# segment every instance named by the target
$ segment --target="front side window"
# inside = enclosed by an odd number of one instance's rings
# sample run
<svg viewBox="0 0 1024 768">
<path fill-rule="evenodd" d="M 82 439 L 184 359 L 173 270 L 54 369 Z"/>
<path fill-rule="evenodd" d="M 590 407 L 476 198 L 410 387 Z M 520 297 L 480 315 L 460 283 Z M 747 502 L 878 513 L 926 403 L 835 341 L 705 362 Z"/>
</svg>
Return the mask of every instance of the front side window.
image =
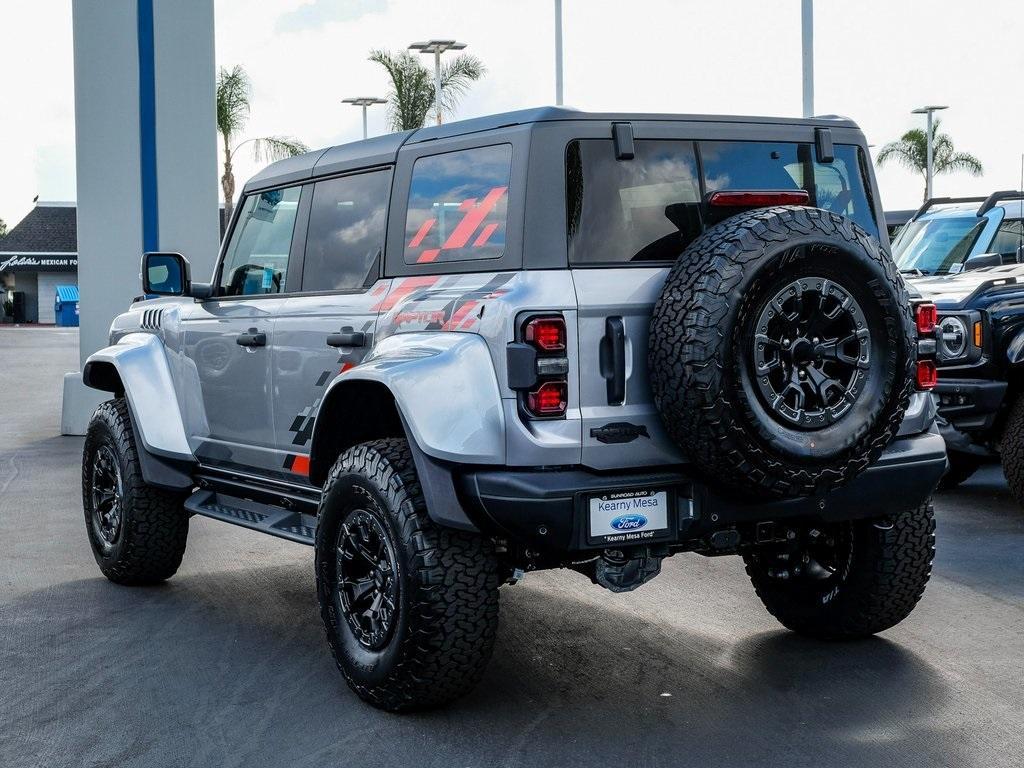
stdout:
<svg viewBox="0 0 1024 768">
<path fill-rule="evenodd" d="M 301 187 L 296 186 L 251 194 L 245 199 L 228 248 L 220 276 L 220 295 L 229 296 L 284 293 L 291 244 Z"/>
<path fill-rule="evenodd" d="M 406 264 L 417 264 L 499 258 L 504 254 L 512 152 L 511 144 L 462 150 L 418 158 L 413 168 L 407 213 L 404 256 Z"/>
<path fill-rule="evenodd" d="M 993 239 L 988 251 L 995 253 L 1016 255 L 1018 249 L 1024 242 L 1024 222 L 1020 219 L 1010 219 L 1002 221 Z"/>
<path fill-rule="evenodd" d="M 928 274 L 942 274 L 960 271 L 962 263 L 970 253 L 977 239 L 987 223 L 987 219 L 971 216 L 943 216 L 913 221 L 906 225 L 893 245 L 892 252 L 894 260 L 901 271 Z"/>
<path fill-rule="evenodd" d="M 705 176 L 706 191 L 729 190 L 806 190 L 810 198 L 810 205 L 848 217 L 872 235 L 879 235 L 874 213 L 869 203 L 859 161 L 859 149 L 853 145 L 835 145 L 832 163 L 816 163 L 813 145 L 796 143 L 732 142 L 700 142 L 700 150 Z"/>
<path fill-rule="evenodd" d="M 302 287 L 304 291 L 358 290 L 375 279 L 385 237 L 391 173 L 387 169 L 317 182 L 314 187 L 305 250 Z"/>
</svg>

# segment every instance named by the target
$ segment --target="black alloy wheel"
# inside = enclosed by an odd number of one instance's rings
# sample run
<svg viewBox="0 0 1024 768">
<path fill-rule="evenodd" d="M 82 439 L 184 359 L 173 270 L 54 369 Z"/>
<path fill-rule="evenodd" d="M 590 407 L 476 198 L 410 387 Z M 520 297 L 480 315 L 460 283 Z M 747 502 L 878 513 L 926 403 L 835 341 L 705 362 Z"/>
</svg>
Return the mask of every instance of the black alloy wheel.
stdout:
<svg viewBox="0 0 1024 768">
<path fill-rule="evenodd" d="M 814 429 L 831 425 L 848 413 L 861 393 L 866 373 L 870 366 L 870 334 L 864 312 L 850 293 L 835 281 L 822 277 L 809 276 L 796 279 L 783 286 L 763 307 L 753 329 L 753 362 L 757 388 L 769 413 L 782 423 L 801 429 Z"/>
<path fill-rule="evenodd" d="M 351 511 L 339 528 L 335 555 L 337 579 L 336 587 L 339 615 L 343 617 L 358 642 L 367 649 L 379 650 L 387 644 L 393 632 L 399 599 L 399 582 L 395 551 L 382 524 L 372 515 L 360 508 Z"/>
<path fill-rule="evenodd" d="M 101 445 L 94 454 L 91 470 L 92 524 L 94 532 L 101 546 L 105 551 L 109 551 L 120 539 L 122 530 L 124 489 L 118 460 L 109 446 Z"/>
</svg>

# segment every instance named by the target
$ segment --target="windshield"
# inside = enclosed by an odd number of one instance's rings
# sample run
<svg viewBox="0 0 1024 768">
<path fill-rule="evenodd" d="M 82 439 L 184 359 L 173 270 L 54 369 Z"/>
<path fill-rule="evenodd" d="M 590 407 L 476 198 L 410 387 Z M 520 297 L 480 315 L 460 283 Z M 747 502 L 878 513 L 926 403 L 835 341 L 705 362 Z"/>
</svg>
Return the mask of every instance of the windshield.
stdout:
<svg viewBox="0 0 1024 768">
<path fill-rule="evenodd" d="M 972 216 L 931 218 L 908 223 L 900 233 L 893 245 L 893 256 L 900 270 L 906 272 L 918 272 L 924 274 L 941 274 L 960 271 L 961 267 L 986 223 L 986 219 Z"/>
</svg>

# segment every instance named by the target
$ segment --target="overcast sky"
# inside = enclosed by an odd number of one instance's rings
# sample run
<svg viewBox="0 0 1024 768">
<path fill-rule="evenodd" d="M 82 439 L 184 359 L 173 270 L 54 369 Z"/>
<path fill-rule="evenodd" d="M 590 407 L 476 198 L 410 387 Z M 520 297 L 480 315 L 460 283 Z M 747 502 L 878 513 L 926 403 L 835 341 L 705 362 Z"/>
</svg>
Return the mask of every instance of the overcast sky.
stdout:
<svg viewBox="0 0 1024 768">
<path fill-rule="evenodd" d="M 369 48 L 401 49 L 414 40 L 445 36 L 467 41 L 489 70 L 464 101 L 459 114 L 464 118 L 554 102 L 552 0 L 215 0 L 217 64 L 246 66 L 254 84 L 253 113 L 245 136 L 291 133 L 315 148 L 360 138 L 360 110 L 339 103 L 344 96 L 386 94 L 384 71 L 365 60 Z M 923 122 L 909 110 L 927 103 L 949 104 L 942 121 L 959 149 L 975 153 L 986 167 L 982 178 L 951 174 L 935 180 L 936 195 L 968 195 L 1018 187 L 1024 136 L 1024 3 L 1019 0 L 931 0 L 816 0 L 816 113 L 850 115 L 877 147 Z M 801 112 L 799 0 L 733 0 L 714 2 L 672 0 L 564 0 L 566 104 L 583 109 L 796 116 Z M 71 0 L 0 0 L 0 216 L 12 226 L 29 210 L 36 195 L 45 201 L 75 199 Z M 878 173 L 885 208 L 914 208 L 921 199 L 923 183 L 916 174 L 890 167 Z M 370 132 L 385 132 L 384 109 L 371 110 Z M 258 169 L 248 157 L 235 164 L 239 182 Z"/>
</svg>

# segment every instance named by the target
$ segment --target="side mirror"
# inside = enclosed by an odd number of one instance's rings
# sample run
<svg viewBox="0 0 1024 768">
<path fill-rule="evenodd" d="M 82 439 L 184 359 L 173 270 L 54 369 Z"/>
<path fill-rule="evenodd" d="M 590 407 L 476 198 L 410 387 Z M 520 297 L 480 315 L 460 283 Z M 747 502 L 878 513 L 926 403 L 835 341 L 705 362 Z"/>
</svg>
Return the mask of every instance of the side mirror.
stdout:
<svg viewBox="0 0 1024 768">
<path fill-rule="evenodd" d="M 964 271 L 996 266 L 1001 266 L 1004 262 L 1000 253 L 987 253 L 985 254 L 979 254 L 968 258 L 964 263 Z"/>
<path fill-rule="evenodd" d="M 178 253 L 168 252 L 148 252 L 143 255 L 142 274 L 143 292 L 148 295 L 169 296 L 179 296 L 188 295 L 190 290 L 190 273 L 189 264 L 185 257 Z"/>
</svg>

